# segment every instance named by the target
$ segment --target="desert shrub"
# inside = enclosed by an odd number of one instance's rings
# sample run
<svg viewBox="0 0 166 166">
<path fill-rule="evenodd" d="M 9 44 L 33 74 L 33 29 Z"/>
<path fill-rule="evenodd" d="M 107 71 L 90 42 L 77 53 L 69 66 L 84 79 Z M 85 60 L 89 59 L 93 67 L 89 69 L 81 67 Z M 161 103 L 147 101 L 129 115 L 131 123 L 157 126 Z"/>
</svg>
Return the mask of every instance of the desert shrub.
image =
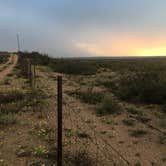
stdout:
<svg viewBox="0 0 166 166">
<path fill-rule="evenodd" d="M 82 75 L 86 75 L 95 74 L 97 70 L 96 66 L 89 64 L 91 63 L 79 61 L 77 60 L 78 61 L 74 60 L 76 61 L 69 60 L 67 61 L 60 60 L 62 61 L 57 61 L 50 63 L 50 66 L 54 71 L 67 74 Z"/>
<path fill-rule="evenodd" d="M 3 63 L 7 62 L 7 61 L 9 57 L 9 53 L 5 52 L 0 52 L 0 64 Z"/>
<path fill-rule="evenodd" d="M 86 89 L 88 90 L 80 91 L 76 91 L 74 94 L 74 95 L 83 101 L 83 102 L 91 104 L 96 104 L 101 102 L 104 97 L 104 94 L 101 92 L 96 92 L 90 89 Z"/>
<path fill-rule="evenodd" d="M 125 125 L 130 126 L 134 126 L 135 124 L 135 120 L 131 119 L 124 119 L 123 122 Z"/>
<path fill-rule="evenodd" d="M 97 165 L 95 160 L 91 157 L 89 155 L 86 151 L 87 150 L 80 150 L 82 149 L 78 150 L 74 153 L 69 152 L 65 153 L 64 162 L 64 164 L 62 165 L 67 166 L 95 166 Z"/>
<path fill-rule="evenodd" d="M 47 55 L 36 52 L 20 52 L 19 55 L 18 62 L 16 68 L 20 70 L 17 72 L 17 76 L 20 77 L 22 77 L 27 78 L 29 73 L 29 69 L 28 71 L 29 66 L 27 65 L 31 64 L 34 65 L 32 64 L 39 65 L 46 65 L 46 67 L 49 63 L 50 59 Z"/>
<path fill-rule="evenodd" d="M 103 123 L 104 122 L 107 124 L 114 124 L 115 123 L 113 119 L 110 117 L 105 117 L 107 118 L 103 119 Z"/>
<path fill-rule="evenodd" d="M 5 79 L 1 81 L 1 84 L 8 85 L 10 85 L 11 80 L 10 79 L 6 77 Z"/>
<path fill-rule="evenodd" d="M 10 79 L 6 78 L 6 79 L 0 81 L 0 85 L 9 85 L 10 83 Z"/>
<path fill-rule="evenodd" d="M 160 134 L 159 137 L 159 143 L 162 144 L 166 145 L 166 135 L 164 134 Z"/>
<path fill-rule="evenodd" d="M 38 157 L 43 158 L 48 158 L 48 151 L 46 147 L 41 145 L 37 147 L 34 149 L 34 150 L 33 154 Z"/>
<path fill-rule="evenodd" d="M 140 73 L 136 73 L 135 75 L 129 75 L 122 77 L 120 81 L 118 91 L 117 89 L 116 95 L 120 97 L 121 99 L 133 101 L 140 102 L 148 103 L 161 104 L 165 103 L 166 99 L 166 80 L 165 73 L 151 72 L 144 72 Z"/>
<path fill-rule="evenodd" d="M 6 91 L 1 91 L 0 94 L 0 103 L 4 103 L 15 102 L 23 99 L 25 95 L 22 91 L 18 90 L 10 90 Z"/>
<path fill-rule="evenodd" d="M 31 62 L 36 64 L 39 65 L 48 65 L 50 60 L 50 57 L 49 59 L 48 55 L 33 51 L 31 52 L 20 52 L 19 54 L 21 59 L 25 59 L 26 61 L 27 58 L 30 59 Z"/>
<path fill-rule="evenodd" d="M 41 90 L 37 89 L 32 89 L 28 91 L 27 91 L 25 95 L 25 98 L 21 101 L 17 103 L 15 104 L 17 104 L 17 108 L 19 108 L 19 111 L 28 111 L 26 110 L 32 111 L 36 111 L 39 107 L 40 109 L 47 104 L 46 98 L 46 94 Z"/>
<path fill-rule="evenodd" d="M 15 124 L 17 122 L 17 118 L 12 114 L 2 114 L 1 112 L 0 117 L 0 125 L 6 125 Z"/>
<path fill-rule="evenodd" d="M 132 130 L 130 133 L 130 135 L 137 138 L 145 136 L 147 133 L 147 131 L 140 129 L 136 129 L 138 130 Z"/>
<path fill-rule="evenodd" d="M 107 88 L 111 90 L 113 90 L 117 89 L 117 88 L 114 82 L 109 78 L 101 78 L 97 80 L 95 81 L 97 81 L 97 85 L 102 85 Z"/>
<path fill-rule="evenodd" d="M 142 166 L 140 162 L 137 162 L 133 165 L 136 166 Z"/>
<path fill-rule="evenodd" d="M 131 114 L 143 116 L 144 115 L 142 111 L 136 108 L 130 107 L 128 109 L 127 107 L 127 112 L 131 113 Z"/>
<path fill-rule="evenodd" d="M 121 112 L 122 111 L 122 107 L 121 106 L 116 99 L 115 99 L 110 95 L 105 95 L 105 96 L 102 102 L 98 108 L 97 111 L 97 113 L 101 115 L 106 114 L 117 114 Z"/>
<path fill-rule="evenodd" d="M 0 108 L 0 113 L 6 113 L 4 114 L 11 113 L 16 113 L 20 111 L 27 110 L 27 109 L 30 110 L 34 107 L 33 106 L 37 107 L 38 105 L 43 106 L 45 104 L 44 100 L 46 96 L 45 95 L 41 90 L 33 90 L 35 89 L 28 91 L 25 92 L 17 90 L 11 90 L 6 92 L 0 92 L 0 103 L 1 101 Z"/>
<path fill-rule="evenodd" d="M 22 102 L 19 102 L 19 104 L 17 103 L 9 103 L 1 104 L 0 107 L 0 113 L 6 114 L 11 113 L 16 113 L 20 111 L 21 109 Z"/>
</svg>

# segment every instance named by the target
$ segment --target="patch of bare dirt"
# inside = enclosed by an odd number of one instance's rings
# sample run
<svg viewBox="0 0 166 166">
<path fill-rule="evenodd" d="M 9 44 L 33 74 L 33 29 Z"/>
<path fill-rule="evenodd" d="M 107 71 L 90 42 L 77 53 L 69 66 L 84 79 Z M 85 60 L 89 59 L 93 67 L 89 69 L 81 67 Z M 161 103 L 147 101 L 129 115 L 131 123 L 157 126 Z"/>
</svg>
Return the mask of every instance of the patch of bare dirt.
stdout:
<svg viewBox="0 0 166 166">
<path fill-rule="evenodd" d="M 3 80 L 10 72 L 11 74 L 11 72 L 17 63 L 18 57 L 17 55 L 11 55 L 8 62 L 6 63 L 2 70 L 1 72 L 0 70 L 0 80 Z"/>
</svg>

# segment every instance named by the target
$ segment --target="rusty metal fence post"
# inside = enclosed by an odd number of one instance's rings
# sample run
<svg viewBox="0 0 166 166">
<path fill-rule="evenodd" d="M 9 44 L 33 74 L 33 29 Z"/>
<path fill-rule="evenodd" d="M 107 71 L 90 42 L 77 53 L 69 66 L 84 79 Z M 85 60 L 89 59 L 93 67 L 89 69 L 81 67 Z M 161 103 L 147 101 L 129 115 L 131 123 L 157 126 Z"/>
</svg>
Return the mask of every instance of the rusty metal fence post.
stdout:
<svg viewBox="0 0 166 166">
<path fill-rule="evenodd" d="M 62 76 L 58 76 L 57 83 L 58 92 L 57 97 L 57 105 L 58 117 L 57 115 L 58 119 L 58 140 L 57 144 L 58 143 L 57 158 L 57 166 L 62 166 Z"/>
</svg>

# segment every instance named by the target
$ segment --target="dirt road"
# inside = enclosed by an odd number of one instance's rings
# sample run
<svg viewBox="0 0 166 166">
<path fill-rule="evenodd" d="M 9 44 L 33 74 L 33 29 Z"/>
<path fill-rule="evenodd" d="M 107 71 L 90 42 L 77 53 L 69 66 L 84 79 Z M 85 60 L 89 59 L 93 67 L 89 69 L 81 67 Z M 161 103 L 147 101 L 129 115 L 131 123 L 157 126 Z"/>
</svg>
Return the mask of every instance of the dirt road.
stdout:
<svg viewBox="0 0 166 166">
<path fill-rule="evenodd" d="M 18 59 L 18 56 L 16 55 L 11 55 L 8 62 L 7 63 L 3 65 L 3 68 L 1 72 L 0 70 L 0 81 L 4 79 L 13 69 L 17 63 Z"/>
</svg>

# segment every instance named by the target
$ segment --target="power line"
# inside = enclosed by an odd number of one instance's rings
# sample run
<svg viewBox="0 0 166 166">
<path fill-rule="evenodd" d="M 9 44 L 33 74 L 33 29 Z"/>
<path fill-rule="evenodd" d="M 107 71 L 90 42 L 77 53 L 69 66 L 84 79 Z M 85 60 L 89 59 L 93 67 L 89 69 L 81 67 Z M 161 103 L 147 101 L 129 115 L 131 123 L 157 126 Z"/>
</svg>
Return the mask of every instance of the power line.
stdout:
<svg viewBox="0 0 166 166">
<path fill-rule="evenodd" d="M 19 34 L 17 34 L 17 42 L 18 48 L 18 52 L 20 52 L 20 43 Z"/>
</svg>

